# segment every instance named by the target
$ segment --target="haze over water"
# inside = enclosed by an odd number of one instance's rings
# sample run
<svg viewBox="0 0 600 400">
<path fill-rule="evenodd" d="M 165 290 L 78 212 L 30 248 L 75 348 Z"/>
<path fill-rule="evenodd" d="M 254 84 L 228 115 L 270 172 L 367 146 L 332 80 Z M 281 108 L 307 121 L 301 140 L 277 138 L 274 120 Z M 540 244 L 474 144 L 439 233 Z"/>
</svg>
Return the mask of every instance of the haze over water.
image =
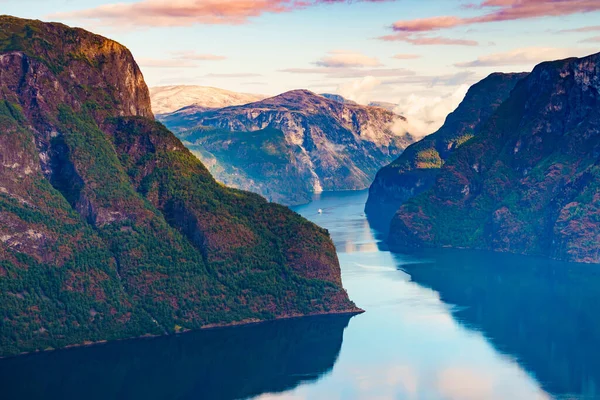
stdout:
<svg viewBox="0 0 600 400">
<path fill-rule="evenodd" d="M 394 255 L 382 249 L 363 212 L 367 192 L 322 193 L 310 204 L 294 208 L 301 214 L 328 229 L 336 245 L 342 269 L 343 282 L 353 300 L 367 312 L 354 317 L 334 316 L 293 319 L 240 327 L 211 330 L 144 340 L 132 340 L 0 360 L 3 398 L 175 399 L 425 399 L 595 399 L 600 378 L 599 344 L 600 328 L 595 307 L 599 302 L 600 275 L 595 266 L 561 263 L 528 257 L 461 251 L 440 251 L 409 255 Z"/>
</svg>

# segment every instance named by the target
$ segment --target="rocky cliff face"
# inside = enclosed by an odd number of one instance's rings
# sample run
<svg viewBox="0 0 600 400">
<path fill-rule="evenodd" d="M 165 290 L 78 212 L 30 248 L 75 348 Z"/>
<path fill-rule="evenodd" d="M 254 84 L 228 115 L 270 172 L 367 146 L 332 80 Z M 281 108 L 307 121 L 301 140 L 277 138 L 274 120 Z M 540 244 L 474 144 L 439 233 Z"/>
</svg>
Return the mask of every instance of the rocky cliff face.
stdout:
<svg viewBox="0 0 600 400">
<path fill-rule="evenodd" d="M 287 204 L 296 204 L 308 201 L 313 193 L 322 191 L 363 189 L 367 187 L 378 169 L 393 159 L 413 140 L 410 135 L 393 133 L 392 128 L 402 117 L 380 108 L 343 103 L 320 96 L 306 90 L 295 90 L 258 102 L 206 112 L 196 112 L 184 109 L 160 119 L 173 130 L 195 154 L 207 164 L 218 180 L 223 183 L 259 193 L 271 200 Z"/>
<path fill-rule="evenodd" d="M 148 89 L 130 51 L 117 43 L 82 30 L 10 17 L 0 18 L 0 355 L 150 334 L 162 334 L 210 326 L 308 314 L 358 311 L 342 289 L 338 262 L 328 233 L 283 207 L 270 204 L 258 196 L 226 188 L 216 183 L 202 164 L 168 130 L 153 120 Z"/>
<path fill-rule="evenodd" d="M 392 221 L 390 243 L 393 247 L 436 246 L 466 247 L 527 254 L 536 254 L 571 261 L 600 263 L 600 225 L 598 221 L 600 176 L 598 161 L 600 150 L 600 54 L 582 58 L 542 63 L 520 82 L 484 126 L 478 136 L 461 146 L 442 168 L 432 189 L 406 202 Z"/>
<path fill-rule="evenodd" d="M 508 96 L 518 81 L 527 74 L 510 74 L 494 73 L 471 87 L 465 97 L 455 111 L 448 115 L 444 124 L 438 131 L 409 146 L 396 160 L 379 170 L 369 189 L 369 195 L 365 210 L 371 220 L 383 231 L 387 231 L 391 219 L 402 203 L 414 196 L 429 189 L 433 185 L 441 167 L 454 151 L 477 134 L 500 105 Z"/>
</svg>

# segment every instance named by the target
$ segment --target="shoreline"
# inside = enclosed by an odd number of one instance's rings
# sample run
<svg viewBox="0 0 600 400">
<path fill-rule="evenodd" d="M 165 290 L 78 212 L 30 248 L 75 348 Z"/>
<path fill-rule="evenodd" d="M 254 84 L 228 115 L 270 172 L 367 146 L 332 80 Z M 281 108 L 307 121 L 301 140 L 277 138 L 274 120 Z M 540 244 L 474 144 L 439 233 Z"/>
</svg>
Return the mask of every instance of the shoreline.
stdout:
<svg viewBox="0 0 600 400">
<path fill-rule="evenodd" d="M 18 354 L 6 356 L 0 356 L 0 360 L 46 353 L 63 351 L 73 349 L 90 347 L 124 341 L 146 339 L 150 339 L 185 334 L 191 332 L 195 332 L 248 326 L 270 322 L 274 321 L 325 316 L 336 316 L 349 315 L 353 316 L 361 314 L 366 311 L 357 307 L 354 309 L 343 310 L 332 312 L 318 312 L 306 314 L 298 314 L 278 316 L 272 319 L 263 320 L 257 319 L 249 319 L 220 324 L 208 324 L 199 328 L 191 329 L 185 329 L 179 332 L 155 335 L 151 334 L 146 334 L 138 336 L 134 336 L 117 339 L 107 340 L 100 340 L 92 342 L 77 343 L 64 346 L 64 347 L 24 352 Z"/>
</svg>

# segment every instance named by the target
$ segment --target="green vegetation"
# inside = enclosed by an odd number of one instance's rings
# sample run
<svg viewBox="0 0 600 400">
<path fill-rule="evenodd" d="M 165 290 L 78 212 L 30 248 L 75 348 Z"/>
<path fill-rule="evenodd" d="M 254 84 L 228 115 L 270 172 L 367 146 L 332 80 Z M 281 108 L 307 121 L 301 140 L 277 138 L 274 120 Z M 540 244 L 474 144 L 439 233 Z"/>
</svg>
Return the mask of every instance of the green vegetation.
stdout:
<svg viewBox="0 0 600 400">
<path fill-rule="evenodd" d="M 477 136 L 470 138 L 448 157 L 432 188 L 404 204 L 394 220 L 390 237 L 392 244 L 490 249 L 501 251 L 547 256 L 564 260 L 596 263 L 600 261 L 598 228 L 600 211 L 600 170 L 597 166 L 598 138 L 595 134 L 599 117 L 596 98 L 586 98 L 587 86 L 564 72 L 578 67 L 584 75 L 595 76 L 596 72 L 588 67 L 588 60 L 569 59 L 540 65 L 512 91 L 510 97 L 502 103 Z M 543 85 L 531 84 L 539 81 L 541 75 L 546 77 Z M 597 59 L 598 55 L 588 57 Z"/>
<path fill-rule="evenodd" d="M 44 76 L 31 91 L 12 92 L 7 85 L 0 88 L 0 142 L 6 167 L 0 171 L 0 356 L 98 341 L 178 332 L 205 326 L 317 313 L 351 311 L 357 310 L 342 288 L 335 250 L 327 233 L 283 206 L 272 205 L 259 196 L 226 188 L 215 182 L 205 167 L 165 127 L 149 118 L 128 116 L 149 114 L 147 89 L 143 82 L 132 92 L 126 91 L 120 66 L 102 60 L 117 54 L 124 65 L 136 65 L 127 50 L 112 41 L 58 24 L 48 24 L 0 16 L 0 52 L 12 48 L 37 57 L 30 70 L 44 69 Z M 268 157 L 276 157 L 277 132 L 262 132 L 248 138 L 264 148 Z M 17 65 L 2 72 L 9 78 L 23 79 Z M 45 102 L 31 101 L 30 93 L 40 93 Z M 39 52 L 44 39 L 53 45 Z M 83 78 L 74 80 L 68 72 Z"/>
<path fill-rule="evenodd" d="M 442 164 L 442 160 L 438 152 L 434 149 L 426 149 L 417 153 L 416 160 L 416 164 L 417 168 L 422 169 L 426 169 L 441 168 Z"/>
</svg>

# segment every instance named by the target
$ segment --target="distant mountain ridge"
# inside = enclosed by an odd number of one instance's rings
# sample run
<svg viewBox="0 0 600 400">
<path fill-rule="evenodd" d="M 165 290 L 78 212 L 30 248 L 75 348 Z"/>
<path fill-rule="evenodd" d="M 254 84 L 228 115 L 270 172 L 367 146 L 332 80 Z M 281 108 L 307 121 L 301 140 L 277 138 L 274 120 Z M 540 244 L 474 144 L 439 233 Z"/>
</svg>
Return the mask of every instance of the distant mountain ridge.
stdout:
<svg viewBox="0 0 600 400">
<path fill-rule="evenodd" d="M 188 85 L 180 85 L 178 86 L 165 86 L 149 87 L 152 107 L 155 114 L 163 114 L 173 112 L 187 106 L 195 106 L 199 108 L 206 109 L 221 108 L 229 106 L 245 104 L 261 100 L 268 96 L 258 94 L 240 93 L 212 87 Z"/>
<path fill-rule="evenodd" d="M 392 127 L 404 118 L 384 109 L 333 100 L 306 90 L 294 90 L 253 103 L 207 111 L 189 107 L 167 115 L 159 116 L 159 120 L 172 130 L 209 168 L 218 180 L 228 185 L 258 193 L 273 201 L 289 204 L 299 204 L 309 201 L 314 192 L 363 189 L 369 186 L 377 170 L 398 156 L 414 139 L 408 134 L 396 134 Z"/>
</svg>

